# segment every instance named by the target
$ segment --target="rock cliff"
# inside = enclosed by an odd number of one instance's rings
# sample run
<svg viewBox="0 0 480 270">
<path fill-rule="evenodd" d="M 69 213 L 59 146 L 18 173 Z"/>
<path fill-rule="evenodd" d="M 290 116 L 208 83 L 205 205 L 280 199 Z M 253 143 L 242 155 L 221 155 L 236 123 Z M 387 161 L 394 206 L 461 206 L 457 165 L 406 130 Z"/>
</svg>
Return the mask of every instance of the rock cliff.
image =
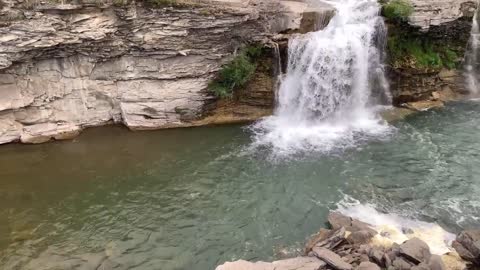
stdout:
<svg viewBox="0 0 480 270">
<path fill-rule="evenodd" d="M 475 1 L 467 0 L 439 1 L 411 0 L 413 12 L 406 21 L 387 20 L 389 31 L 387 50 L 389 61 L 389 76 L 394 105 L 398 106 L 411 102 L 431 100 L 433 105 L 439 105 L 442 101 L 450 99 L 459 94 L 466 93 L 465 84 L 465 79 L 463 75 L 464 57 L 469 41 L 473 18 L 477 5 Z"/>
<path fill-rule="evenodd" d="M 195 125 L 205 106 L 213 97 L 207 90 L 207 85 L 218 70 L 242 44 L 254 42 L 268 44 L 273 34 L 301 27 L 303 13 L 309 8 L 305 3 L 273 0 L 253 0 L 247 1 L 233 0 L 153 1 L 79 1 L 70 3 L 30 0 L 1 0 L 0 10 L 0 143 L 19 141 L 27 143 L 39 143 L 53 139 L 65 139 L 78 134 L 82 128 L 110 123 L 122 123 L 132 129 L 153 129 Z"/>
</svg>

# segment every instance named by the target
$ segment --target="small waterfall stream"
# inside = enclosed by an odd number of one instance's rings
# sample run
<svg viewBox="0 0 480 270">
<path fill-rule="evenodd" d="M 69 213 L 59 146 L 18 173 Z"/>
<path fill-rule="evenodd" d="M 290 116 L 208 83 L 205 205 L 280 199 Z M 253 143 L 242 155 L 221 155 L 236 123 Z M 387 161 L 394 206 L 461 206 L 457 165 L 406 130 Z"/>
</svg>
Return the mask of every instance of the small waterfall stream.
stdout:
<svg viewBox="0 0 480 270">
<path fill-rule="evenodd" d="M 379 15 L 379 6 L 376 0 L 337 0 L 327 2 L 334 6 L 337 12 L 325 29 L 297 37 L 290 40 L 287 72 L 281 84 L 278 95 L 278 105 L 274 115 L 254 125 L 252 129 L 255 133 L 255 145 L 268 145 L 284 153 L 301 150 L 329 151 L 341 147 L 349 147 L 366 136 L 384 134 L 389 128 L 375 116 L 375 106 L 378 102 L 378 94 L 388 100 L 388 85 L 385 80 L 382 63 L 382 45 L 386 33 L 383 20 Z"/>
<path fill-rule="evenodd" d="M 478 52 L 480 44 L 480 29 L 478 19 L 478 9 L 473 18 L 471 34 L 469 45 L 469 50 L 466 55 L 465 63 L 467 88 L 472 95 L 476 95 L 480 93 L 480 86 L 479 84 L 480 78 L 478 74 L 480 70 L 480 68 L 478 56 Z M 478 2 L 477 5 L 478 8 Z"/>
</svg>

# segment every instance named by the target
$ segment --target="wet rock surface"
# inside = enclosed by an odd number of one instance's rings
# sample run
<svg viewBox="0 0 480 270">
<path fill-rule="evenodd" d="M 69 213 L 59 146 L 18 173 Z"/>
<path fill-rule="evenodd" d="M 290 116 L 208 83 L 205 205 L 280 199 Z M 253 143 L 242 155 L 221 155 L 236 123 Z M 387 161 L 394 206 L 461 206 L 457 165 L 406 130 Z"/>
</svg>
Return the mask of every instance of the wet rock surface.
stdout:
<svg viewBox="0 0 480 270">
<path fill-rule="evenodd" d="M 467 230 L 460 233 L 452 245 L 461 257 L 465 260 L 470 262 L 475 265 L 480 267 L 480 230 Z"/>
<path fill-rule="evenodd" d="M 380 236 L 371 226 L 363 222 L 356 220 L 337 212 L 331 212 L 328 217 L 331 229 L 322 229 L 307 242 L 305 250 L 305 256 L 271 263 L 259 262 L 255 263 L 243 261 L 228 262 L 215 268 L 219 270 L 284 269 L 275 267 L 275 265 L 289 265 L 290 269 L 325 269 L 348 270 L 352 269 L 359 270 L 378 270 L 382 269 L 395 270 L 460 270 L 467 269 L 465 264 L 460 260 L 455 260 L 455 252 L 440 256 L 431 254 L 429 246 L 419 238 L 413 237 L 400 244 L 395 243 L 390 246 L 382 246 L 375 243 L 372 238 Z M 472 259 L 477 253 L 479 231 L 464 231 L 457 238 L 457 245 L 467 245 L 463 248 L 469 252 L 468 260 Z M 353 243 L 347 239 L 354 233 L 368 234 L 370 238 L 367 243 Z M 312 268 L 305 268 L 307 261 Z M 371 231 L 376 233 L 370 237 Z M 354 231 L 348 231 L 346 227 Z M 313 261 L 306 259 L 311 257 Z"/>
</svg>

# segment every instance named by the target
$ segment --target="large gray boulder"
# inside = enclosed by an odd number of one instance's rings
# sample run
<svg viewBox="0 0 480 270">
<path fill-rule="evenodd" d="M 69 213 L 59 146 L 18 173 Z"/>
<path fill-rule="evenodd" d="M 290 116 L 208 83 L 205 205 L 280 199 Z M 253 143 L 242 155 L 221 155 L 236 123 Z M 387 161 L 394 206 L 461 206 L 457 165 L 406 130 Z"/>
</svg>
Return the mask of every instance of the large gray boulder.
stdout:
<svg viewBox="0 0 480 270">
<path fill-rule="evenodd" d="M 467 230 L 460 233 L 452 245 L 462 258 L 475 264 L 480 266 L 480 230 Z"/>
<path fill-rule="evenodd" d="M 395 259 L 392 264 L 394 269 L 397 270 L 409 270 L 413 267 L 412 263 L 411 263 L 406 260 L 402 258 L 399 257 Z"/>
<path fill-rule="evenodd" d="M 227 262 L 217 267 L 216 270 L 293 270 L 291 269 L 300 270 L 317 270 L 322 268 L 326 266 L 325 262 L 314 257 L 297 257 L 294 258 L 276 261 L 270 263 L 268 262 L 249 262 L 244 260 L 240 260 L 232 262 Z"/>
<path fill-rule="evenodd" d="M 377 264 L 369 262 L 363 262 L 355 269 L 358 270 L 379 270 L 381 269 Z"/>
<path fill-rule="evenodd" d="M 329 213 L 328 217 L 328 221 L 332 228 L 334 229 L 338 229 L 342 227 L 343 227 L 348 231 L 353 232 L 362 231 L 366 231 L 375 236 L 378 232 L 374 230 L 370 224 L 360 221 L 344 215 L 339 212 L 334 211 Z"/>
<path fill-rule="evenodd" d="M 325 248 L 319 247 L 314 247 L 313 250 L 314 255 L 325 262 L 327 264 L 333 268 L 339 270 L 350 270 L 352 269 L 352 265 L 344 261 L 340 256 L 333 252 Z"/>
<path fill-rule="evenodd" d="M 430 269 L 433 270 L 446 270 L 446 267 L 443 261 L 439 255 L 432 255 L 428 264 Z"/>
<path fill-rule="evenodd" d="M 416 264 L 420 264 L 422 262 L 428 262 L 430 259 L 431 255 L 430 250 L 427 244 L 423 241 L 418 238 L 415 237 L 406 241 L 401 245 L 400 246 L 400 254 L 404 257 Z"/>
</svg>

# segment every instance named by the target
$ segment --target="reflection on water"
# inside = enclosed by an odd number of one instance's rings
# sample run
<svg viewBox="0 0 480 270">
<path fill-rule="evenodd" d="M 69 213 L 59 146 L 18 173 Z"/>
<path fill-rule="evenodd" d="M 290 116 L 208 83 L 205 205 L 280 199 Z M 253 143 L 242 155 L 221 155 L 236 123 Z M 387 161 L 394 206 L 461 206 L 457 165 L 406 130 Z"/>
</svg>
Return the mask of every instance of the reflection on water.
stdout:
<svg viewBox="0 0 480 270">
<path fill-rule="evenodd" d="M 419 114 L 397 124 L 398 132 L 388 142 L 373 142 L 360 148 L 333 156 L 313 155 L 299 159 L 270 162 L 263 152 L 249 153 L 245 150 L 250 142 L 249 134 L 239 126 L 230 126 L 131 133 L 118 127 L 92 129 L 73 141 L 30 146 L 10 145 L 0 147 L 0 265 L 6 269 L 96 269 L 99 265 L 106 269 L 213 269 L 216 264 L 231 259 L 274 259 L 279 251 L 293 253 L 301 246 L 305 238 L 324 224 L 326 213 L 347 195 L 363 202 L 377 205 L 378 210 L 436 222 L 451 231 L 478 223 L 480 208 L 480 139 L 480 104 L 472 102 L 455 104 L 442 110 Z"/>
</svg>

